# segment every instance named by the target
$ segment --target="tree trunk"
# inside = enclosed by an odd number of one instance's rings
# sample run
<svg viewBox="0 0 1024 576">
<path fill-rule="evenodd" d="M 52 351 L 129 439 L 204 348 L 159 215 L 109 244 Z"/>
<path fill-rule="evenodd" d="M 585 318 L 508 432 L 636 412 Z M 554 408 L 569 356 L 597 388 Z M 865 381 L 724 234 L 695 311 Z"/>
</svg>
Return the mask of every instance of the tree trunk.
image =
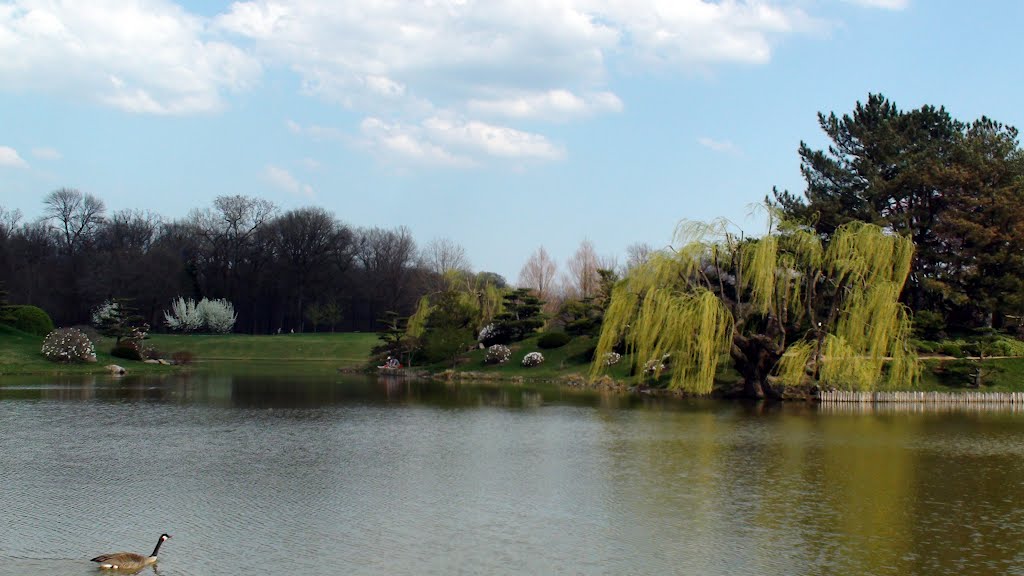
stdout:
<svg viewBox="0 0 1024 576">
<path fill-rule="evenodd" d="M 744 336 L 735 334 L 731 351 L 731 356 L 743 378 L 743 388 L 742 395 L 747 398 L 756 399 L 781 399 L 781 394 L 772 387 L 768 378 L 781 356 L 778 346 L 769 337 L 762 335 Z"/>
</svg>

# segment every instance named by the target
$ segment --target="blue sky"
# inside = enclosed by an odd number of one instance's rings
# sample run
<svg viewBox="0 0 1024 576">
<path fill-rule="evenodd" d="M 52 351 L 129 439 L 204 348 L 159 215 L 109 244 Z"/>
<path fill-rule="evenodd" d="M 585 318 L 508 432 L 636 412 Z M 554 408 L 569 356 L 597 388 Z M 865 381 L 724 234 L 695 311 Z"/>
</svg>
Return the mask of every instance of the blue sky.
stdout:
<svg viewBox="0 0 1024 576">
<path fill-rule="evenodd" d="M 324 206 L 351 226 L 409 226 L 420 245 L 444 236 L 464 246 L 475 269 L 495 271 L 514 281 L 530 253 L 542 244 L 560 265 L 588 238 L 601 255 L 623 257 L 630 243 L 667 244 L 678 220 L 725 217 L 756 233 L 761 225 L 746 214 L 774 186 L 802 191 L 797 146 L 801 140 L 823 147 L 817 111 L 847 112 L 870 92 L 882 92 L 905 110 L 925 104 L 943 105 L 962 121 L 985 115 L 1021 127 L 1019 23 L 1024 21 L 1024 2 L 928 0 L 717 0 L 448 0 L 369 2 L 362 0 L 257 0 L 240 2 L 147 0 L 0 0 L 0 206 L 38 218 L 43 195 L 59 187 L 75 187 L 104 199 L 108 209 L 145 208 L 172 219 L 209 205 L 217 195 L 242 194 L 267 198 L 284 210 L 310 205 Z"/>
</svg>

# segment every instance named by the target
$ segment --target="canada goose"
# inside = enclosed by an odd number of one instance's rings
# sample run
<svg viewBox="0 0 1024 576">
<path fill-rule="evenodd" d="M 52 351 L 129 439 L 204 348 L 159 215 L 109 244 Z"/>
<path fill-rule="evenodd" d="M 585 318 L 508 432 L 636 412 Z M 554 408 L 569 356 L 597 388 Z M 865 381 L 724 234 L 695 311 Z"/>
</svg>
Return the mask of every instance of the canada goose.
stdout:
<svg viewBox="0 0 1024 576">
<path fill-rule="evenodd" d="M 160 536 L 152 554 L 147 557 L 139 554 L 127 552 L 121 552 L 101 555 L 91 559 L 91 561 L 100 563 L 100 569 L 126 570 L 130 571 L 140 569 L 157 561 L 157 555 L 161 545 L 171 536 L 165 533 Z"/>
</svg>

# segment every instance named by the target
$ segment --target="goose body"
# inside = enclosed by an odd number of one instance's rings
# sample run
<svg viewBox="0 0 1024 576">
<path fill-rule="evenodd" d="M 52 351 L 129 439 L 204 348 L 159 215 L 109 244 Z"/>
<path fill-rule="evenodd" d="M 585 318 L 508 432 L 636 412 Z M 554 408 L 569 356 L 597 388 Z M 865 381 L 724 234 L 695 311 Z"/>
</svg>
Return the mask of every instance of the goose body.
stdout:
<svg viewBox="0 0 1024 576">
<path fill-rule="evenodd" d="M 127 552 L 120 552 L 100 555 L 91 559 L 91 561 L 99 563 L 101 569 L 124 570 L 137 570 L 149 565 L 154 564 L 157 560 L 157 555 L 161 545 L 171 536 L 165 533 L 160 536 L 156 545 L 151 555 L 147 556 L 139 554 Z"/>
</svg>

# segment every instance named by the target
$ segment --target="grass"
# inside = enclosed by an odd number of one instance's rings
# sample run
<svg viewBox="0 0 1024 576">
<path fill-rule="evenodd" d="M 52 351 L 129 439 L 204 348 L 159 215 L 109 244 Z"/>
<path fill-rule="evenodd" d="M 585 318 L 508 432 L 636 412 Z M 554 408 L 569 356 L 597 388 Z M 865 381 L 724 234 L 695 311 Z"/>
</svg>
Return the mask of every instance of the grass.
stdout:
<svg viewBox="0 0 1024 576">
<path fill-rule="evenodd" d="M 174 367 L 141 363 L 112 357 L 106 353 L 113 345 L 113 340 L 103 339 L 97 349 L 97 362 L 85 364 L 62 364 L 50 362 L 41 355 L 43 337 L 22 332 L 0 324 L 0 375 L 49 374 L 91 374 L 108 373 L 105 365 L 112 364 L 131 367 L 133 373 L 167 373 L 173 371 Z"/>
<path fill-rule="evenodd" d="M 188 369 L 237 374 L 332 375 L 339 368 L 359 368 L 367 365 L 371 349 L 378 341 L 375 333 L 320 333 L 255 336 L 245 335 L 185 335 L 155 334 L 146 342 L 169 358 L 176 351 L 190 351 L 197 362 Z M 544 350 L 537 347 L 537 336 L 511 344 L 512 354 L 508 363 L 501 365 L 483 364 L 485 350 L 474 350 L 460 359 L 455 368 L 458 372 L 473 372 L 485 378 L 508 379 L 560 380 L 573 375 L 588 378 L 591 369 L 590 356 L 597 341 L 587 337 L 577 337 L 563 347 Z M 181 367 L 154 365 L 112 357 L 107 354 L 114 342 L 104 338 L 97 348 L 97 362 L 93 364 L 56 364 L 48 361 L 39 354 L 43 338 L 0 325 L 0 375 L 40 374 L 91 374 L 106 373 L 106 364 L 116 364 L 126 367 L 132 374 L 165 373 L 181 370 Z M 926 391 L 966 391 L 973 360 L 925 359 L 921 384 L 916 389 Z M 987 374 L 980 390 L 996 392 L 1024 391 L 1024 357 L 986 359 L 983 364 Z M 633 383 L 628 358 L 604 372 L 616 380 Z M 532 368 L 523 368 L 520 363 L 524 355 L 539 350 L 545 357 L 545 363 Z M 730 366 L 723 366 L 718 378 L 720 385 L 736 382 L 739 376 Z M 442 371 L 452 366 L 443 364 L 423 367 L 431 371 Z"/>
<path fill-rule="evenodd" d="M 365 365 L 377 338 L 375 333 L 325 333 L 261 336 L 237 335 L 182 335 L 154 334 L 146 343 L 162 352 L 169 359 L 175 351 L 187 351 L 193 354 L 195 363 L 189 369 L 208 371 L 229 371 L 233 373 L 298 373 L 310 374 L 333 373 L 340 367 L 357 367 Z M 117 364 L 126 368 L 132 373 L 164 373 L 182 369 L 180 367 L 155 365 L 113 357 L 106 353 L 114 345 L 111 339 L 102 339 L 97 348 L 97 362 L 93 364 L 58 364 L 47 361 L 40 353 L 43 338 L 0 325 L 0 374 L 85 374 L 106 373 L 106 364 Z"/>
</svg>

